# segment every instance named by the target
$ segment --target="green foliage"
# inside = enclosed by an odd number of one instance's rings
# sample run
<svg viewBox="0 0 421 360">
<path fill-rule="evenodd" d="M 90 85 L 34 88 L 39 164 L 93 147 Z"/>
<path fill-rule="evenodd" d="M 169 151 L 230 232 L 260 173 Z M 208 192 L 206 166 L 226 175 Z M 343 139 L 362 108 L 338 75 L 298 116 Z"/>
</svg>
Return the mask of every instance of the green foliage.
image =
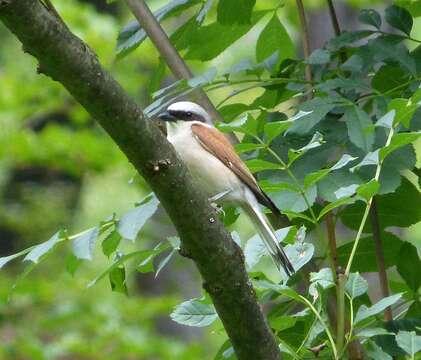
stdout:
<svg viewBox="0 0 421 360">
<path fill-rule="evenodd" d="M 372 9 L 362 9 L 358 18 L 363 28 L 343 32 L 312 52 L 308 59 L 297 59 L 290 23 L 284 20 L 294 8 L 269 2 L 262 4 L 253 0 L 230 1 L 172 0 L 154 12 L 156 17 L 164 25 L 172 41 L 186 60 L 194 60 L 201 74 L 188 81 L 180 80 L 157 90 L 166 72 L 163 60 L 153 67 L 143 64 L 153 75 L 148 96 L 153 100 L 144 110 L 152 118 L 176 98 L 184 98 L 199 86 L 212 94 L 225 121 L 216 125 L 222 132 L 235 132 L 241 141 L 235 146 L 262 187 L 293 224 L 275 232 L 298 274 L 289 279 L 272 264 L 260 237 L 244 232 L 242 218 L 234 208 L 225 209 L 224 224 L 238 229 L 233 239 L 244 249 L 246 266 L 260 302 L 270 308 L 268 319 L 285 358 L 313 358 L 315 349 L 320 358 L 345 359 L 347 349 L 354 340 L 360 341 L 369 359 L 390 359 L 396 355 L 416 358 L 421 350 L 418 319 L 421 315 L 420 294 L 421 262 L 416 245 L 404 240 L 403 230 L 420 223 L 421 217 L 420 172 L 420 131 L 421 75 L 420 48 L 410 51 L 417 43 L 414 17 L 421 15 L 418 2 L 397 1 L 381 14 Z M 153 231 L 146 235 L 149 220 L 158 216 L 158 201 L 152 193 L 129 211 L 115 208 L 111 199 L 105 213 L 119 213 L 102 221 L 103 215 L 82 223 L 84 227 L 95 226 L 74 235 L 63 229 L 44 242 L 12 255 L 0 257 L 0 269 L 19 257 L 29 263 L 21 279 L 52 254 L 66 252 L 64 265 L 75 281 L 80 281 L 79 267 L 93 275 L 88 287 L 104 291 L 105 285 L 118 294 L 132 294 L 131 278 L 136 274 L 157 276 L 172 265 L 180 248 L 180 239 L 162 234 L 162 226 L 153 220 Z M 13 62 L 21 55 L 0 53 L 0 62 L 8 64 L 5 81 L 11 82 L 12 94 L 0 99 L 0 116 L 13 111 L 21 125 L 31 123 L 30 114 L 41 114 L 32 98 L 34 93 L 44 102 L 48 113 L 65 103 L 66 125 L 50 124 L 38 133 L 5 120 L 9 132 L 0 133 L 1 149 L 6 149 L 17 164 L 53 167 L 79 177 L 88 170 L 99 174 L 122 162 L 122 157 L 105 135 L 91 124 L 91 120 L 58 86 L 26 74 L 26 67 Z M 144 31 L 137 22 L 128 23 L 119 33 L 114 55 L 109 41 L 118 31 L 114 18 L 93 14 L 92 8 L 82 7 L 81 17 L 73 5 L 62 5 L 72 26 L 83 28 L 82 34 L 108 66 L 114 58 L 124 59 L 113 66 L 114 74 L 132 94 L 138 94 L 139 65 L 135 56 L 126 56 L 142 44 L 144 57 L 154 58 Z M 208 295 L 189 300 L 175 307 L 170 316 L 178 324 L 201 327 L 217 323 L 218 315 Z M 165 339 L 171 345 L 163 346 L 163 339 L 153 337 L 152 343 L 139 341 L 139 357 L 176 358 L 205 358 L 203 351 Z M 384 266 L 388 271 L 391 296 L 376 299 L 366 294 L 372 283 L 365 279 L 364 272 L 379 272 L 377 236 L 381 239 Z M 333 295 L 344 303 L 336 310 L 350 325 L 338 332 L 328 317 L 328 303 Z M 325 234 L 325 222 L 337 234 L 337 265 L 346 272 L 338 274 Z M 18 229 L 17 219 L 24 217 L 16 205 L 0 211 L 0 220 Z M 224 340 L 214 359 L 235 359 L 234 350 L 224 331 L 218 329 Z M 152 315 L 168 314 L 176 301 L 166 301 L 159 310 L 153 309 L 155 300 L 142 300 Z M 127 342 L 146 337 L 132 322 L 130 329 L 124 326 L 121 335 Z M 101 29 L 113 29 L 96 38 L 85 28 L 98 16 Z M 368 212 L 375 196 L 380 234 L 375 231 Z M 20 232 L 32 234 L 31 243 L 37 243 L 53 231 L 33 235 L 31 224 Z M 396 319 L 385 323 L 381 320 L 383 311 L 393 308 Z M 114 340 L 115 331 L 104 337 L 101 344 Z M 57 210 L 54 230 L 63 226 Z M 313 79 L 306 78 L 305 68 L 310 65 Z M 304 266 L 309 263 L 317 270 L 308 274 Z M 99 316 L 93 306 L 85 316 Z M 40 223 L 45 216 L 42 212 L 32 223 Z M 114 358 L 124 358 L 126 350 L 121 350 Z M 128 318 L 139 308 L 131 305 Z M 153 344 L 162 349 L 147 352 Z M 101 246 L 103 256 L 94 249 Z M 141 181 L 137 185 L 147 192 Z M 233 65 L 230 56 L 239 61 Z M 34 206 L 33 214 L 42 206 Z"/>
</svg>

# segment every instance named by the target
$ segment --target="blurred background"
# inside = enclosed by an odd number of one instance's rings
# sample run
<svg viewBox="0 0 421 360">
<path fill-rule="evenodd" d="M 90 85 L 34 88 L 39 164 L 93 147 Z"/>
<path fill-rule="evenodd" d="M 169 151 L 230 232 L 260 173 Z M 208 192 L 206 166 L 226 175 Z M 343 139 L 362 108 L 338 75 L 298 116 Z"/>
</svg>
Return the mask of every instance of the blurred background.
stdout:
<svg viewBox="0 0 421 360">
<path fill-rule="evenodd" d="M 23 52 L 17 40 L 0 23 L 0 257 L 11 254 L 31 245 L 45 241 L 60 228 L 67 228 L 71 234 L 83 230 L 115 213 L 120 216 L 150 191 L 110 139 L 60 85 L 45 76 L 36 74 L 36 61 Z M 85 287 L 109 262 L 99 251 L 94 261 L 84 263 L 73 277 L 62 270 L 65 265 L 67 251 L 54 253 L 40 266 L 27 277 L 19 279 L 24 267 L 19 261 L 0 270 L 0 359 L 149 359 L 212 359 L 223 339 L 220 325 L 202 329 L 184 327 L 171 321 L 168 313 L 182 300 L 201 295 L 201 284 L 197 272 L 190 261 L 177 255 L 155 280 L 153 274 L 132 273 L 129 278 L 129 296 L 111 291 L 107 279 L 90 288 Z M 143 108 L 151 102 L 151 93 L 161 86 L 170 84 L 174 80 L 169 73 L 157 85 L 158 55 L 150 42 L 146 41 L 134 52 L 118 62 L 115 55 L 116 38 L 120 29 L 133 19 L 121 1 L 107 4 L 106 0 L 54 0 L 57 9 L 71 29 L 94 49 L 102 63 Z M 254 46 L 245 46 L 250 42 L 254 44 L 259 33 L 268 19 L 264 18 L 253 30 L 214 60 L 208 63 L 190 62 L 196 75 L 213 66 L 224 68 L 245 58 L 254 59 Z M 305 0 L 313 49 L 319 47 L 334 34 L 324 0 Z M 373 7 L 381 12 L 390 3 L 386 1 L 351 0 L 335 2 L 341 27 L 345 29 L 357 29 L 359 8 Z M 161 208 L 140 234 L 135 248 L 149 248 L 175 231 Z M 286 0 L 280 13 L 291 36 L 296 42 L 296 55 L 301 56 L 300 33 L 294 0 Z M 417 244 L 421 230 L 420 225 L 409 230 L 405 238 Z M 170 34 L 184 21 L 182 17 L 163 22 Z M 242 220 L 236 225 L 244 239 L 252 235 L 252 229 Z M 274 0 L 258 0 L 256 7 L 273 8 L 280 3 Z M 421 20 L 415 19 L 413 37 L 421 38 Z M 154 11 L 168 1 L 147 1 Z M 211 94 L 211 98 L 218 102 L 228 90 Z M 248 102 L 257 95 L 248 93 L 236 100 Z"/>
</svg>

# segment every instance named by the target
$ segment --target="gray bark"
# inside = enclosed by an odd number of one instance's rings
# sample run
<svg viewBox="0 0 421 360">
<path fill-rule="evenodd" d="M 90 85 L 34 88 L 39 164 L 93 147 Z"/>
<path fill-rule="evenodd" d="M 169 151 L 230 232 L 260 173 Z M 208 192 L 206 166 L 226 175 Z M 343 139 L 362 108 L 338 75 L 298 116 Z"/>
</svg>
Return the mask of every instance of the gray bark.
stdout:
<svg viewBox="0 0 421 360">
<path fill-rule="evenodd" d="M 186 252 L 192 257 L 204 280 L 204 287 L 209 293 L 233 345 L 239 359 L 271 360 L 281 358 L 276 341 L 264 317 L 244 267 L 243 255 L 217 217 L 212 208 L 196 186 L 186 168 L 178 158 L 173 149 L 154 123 L 146 118 L 142 111 L 120 86 L 100 64 L 95 54 L 89 47 L 73 34 L 38 0 L 0 0 L 0 19 L 22 42 L 24 51 L 36 57 L 39 62 L 39 71 L 58 81 L 75 97 L 109 134 L 157 195 L 173 222 L 179 234 Z"/>
</svg>

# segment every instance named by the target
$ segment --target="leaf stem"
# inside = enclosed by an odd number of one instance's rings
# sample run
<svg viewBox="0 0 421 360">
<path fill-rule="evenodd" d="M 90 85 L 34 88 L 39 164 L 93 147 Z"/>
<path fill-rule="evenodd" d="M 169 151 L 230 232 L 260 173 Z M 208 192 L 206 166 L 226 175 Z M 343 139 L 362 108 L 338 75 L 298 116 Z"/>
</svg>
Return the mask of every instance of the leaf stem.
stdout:
<svg viewBox="0 0 421 360">
<path fill-rule="evenodd" d="M 330 343 L 332 348 L 333 355 L 335 360 L 338 359 L 338 352 L 332 335 L 326 323 L 323 319 L 310 301 L 300 294 L 299 297 L 311 310 L 312 311 L 323 326 Z"/>
<path fill-rule="evenodd" d="M 373 200 L 373 196 L 368 200 L 358 231 L 354 243 L 346 268 L 345 273 L 345 277 L 348 278 L 352 264 L 363 230 L 366 223 Z M 379 162 L 377 166 L 375 175 L 374 180 L 378 181 L 380 176 L 382 162 L 379 158 Z M 386 141 L 385 147 L 389 146 L 393 136 L 394 132 L 394 128 L 391 126 L 388 137 Z"/>
</svg>

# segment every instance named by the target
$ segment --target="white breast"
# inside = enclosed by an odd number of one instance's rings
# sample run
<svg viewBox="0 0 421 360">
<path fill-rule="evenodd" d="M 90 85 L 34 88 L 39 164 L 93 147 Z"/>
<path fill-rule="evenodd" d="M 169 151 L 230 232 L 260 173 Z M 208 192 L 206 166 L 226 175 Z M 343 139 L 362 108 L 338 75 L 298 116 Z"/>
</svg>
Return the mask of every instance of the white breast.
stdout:
<svg viewBox="0 0 421 360">
<path fill-rule="evenodd" d="M 230 193 L 224 198 L 224 202 L 229 202 L 240 203 L 244 198 L 244 193 L 246 186 L 239 180 L 237 176 L 218 159 L 202 147 L 191 131 L 191 125 L 197 122 L 188 122 L 181 121 L 174 123 L 168 123 L 167 129 L 168 133 L 168 139 L 173 145 L 180 157 L 185 162 L 194 178 L 196 179 L 201 187 L 208 197 L 214 196 L 230 189 Z"/>
</svg>

